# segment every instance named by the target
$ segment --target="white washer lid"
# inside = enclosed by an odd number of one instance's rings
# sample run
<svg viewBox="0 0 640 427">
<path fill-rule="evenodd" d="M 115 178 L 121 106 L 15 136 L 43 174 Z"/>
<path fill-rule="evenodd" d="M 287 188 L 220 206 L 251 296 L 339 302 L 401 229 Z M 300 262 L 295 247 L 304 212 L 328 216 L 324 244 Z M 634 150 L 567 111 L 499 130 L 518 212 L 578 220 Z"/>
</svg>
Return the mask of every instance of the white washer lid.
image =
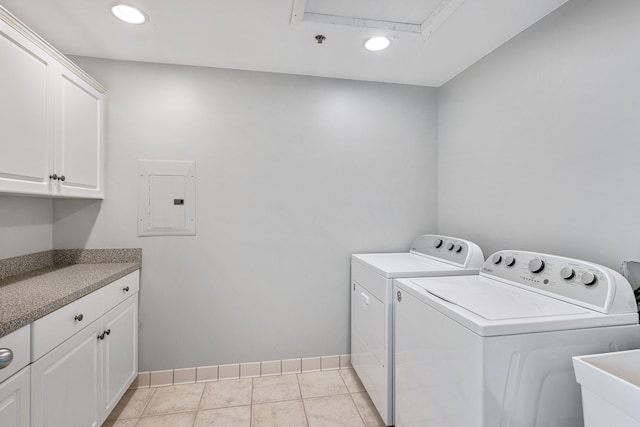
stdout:
<svg viewBox="0 0 640 427">
<path fill-rule="evenodd" d="M 493 336 L 555 331 L 636 324 L 638 323 L 637 313 L 629 314 L 604 314 L 545 296 L 478 275 L 394 279 L 394 286 L 411 294 L 434 309 L 481 336 Z"/>
<path fill-rule="evenodd" d="M 438 261 L 422 256 L 409 253 L 379 253 L 377 254 L 353 254 L 352 259 L 361 263 L 376 271 L 383 276 L 387 278 L 408 277 L 423 277 L 447 275 L 456 274 L 477 274 L 480 268 L 470 269 L 465 269 L 461 267 Z"/>
<path fill-rule="evenodd" d="M 584 308 L 531 292 L 498 283 L 485 282 L 480 286 L 468 281 L 459 281 L 452 283 L 444 283 L 440 281 L 425 281 L 418 284 L 432 295 L 463 308 L 485 319 L 492 320 L 503 320 L 542 317 L 583 314 L 591 312 Z"/>
</svg>

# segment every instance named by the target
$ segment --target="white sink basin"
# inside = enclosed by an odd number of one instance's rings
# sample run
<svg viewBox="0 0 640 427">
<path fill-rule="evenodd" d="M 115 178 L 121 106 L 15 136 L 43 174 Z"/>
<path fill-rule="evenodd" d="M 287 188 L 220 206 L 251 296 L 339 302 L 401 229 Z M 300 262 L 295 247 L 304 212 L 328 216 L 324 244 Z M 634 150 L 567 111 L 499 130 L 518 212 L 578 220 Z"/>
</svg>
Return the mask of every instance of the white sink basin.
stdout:
<svg viewBox="0 0 640 427">
<path fill-rule="evenodd" d="M 573 357 L 573 364 L 577 381 L 581 386 L 585 427 L 640 427 L 640 350 L 629 351 Z"/>
</svg>

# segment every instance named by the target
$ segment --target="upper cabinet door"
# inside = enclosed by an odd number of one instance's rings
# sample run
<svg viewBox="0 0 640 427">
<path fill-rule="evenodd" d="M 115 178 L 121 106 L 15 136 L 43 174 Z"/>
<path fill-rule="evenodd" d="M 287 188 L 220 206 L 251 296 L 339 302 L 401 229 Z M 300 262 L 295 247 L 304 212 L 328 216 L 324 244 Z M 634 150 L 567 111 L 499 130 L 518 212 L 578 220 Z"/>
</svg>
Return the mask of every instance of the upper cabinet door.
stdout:
<svg viewBox="0 0 640 427">
<path fill-rule="evenodd" d="M 15 192 L 29 194 L 49 194 L 52 190 L 52 180 L 48 177 L 51 173 L 53 149 L 53 109 L 54 85 L 53 81 L 55 62 L 52 58 L 17 31 L 0 20 L 0 120 L 0 192 Z"/>
<path fill-rule="evenodd" d="M 59 65 L 56 77 L 57 84 L 56 103 L 56 136 L 55 149 L 56 157 L 54 169 L 59 176 L 54 185 L 55 193 L 61 196 L 99 198 L 103 198 L 102 179 L 103 152 L 102 132 L 103 95 L 65 67 Z"/>
</svg>

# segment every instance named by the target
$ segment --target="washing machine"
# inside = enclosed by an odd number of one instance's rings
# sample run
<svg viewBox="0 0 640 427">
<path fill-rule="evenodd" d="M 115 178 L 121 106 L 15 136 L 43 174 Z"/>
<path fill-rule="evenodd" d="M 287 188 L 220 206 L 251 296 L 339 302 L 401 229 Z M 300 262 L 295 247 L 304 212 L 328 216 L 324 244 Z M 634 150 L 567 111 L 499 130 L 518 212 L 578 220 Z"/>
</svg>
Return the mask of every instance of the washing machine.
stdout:
<svg viewBox="0 0 640 427">
<path fill-rule="evenodd" d="M 412 277 L 466 275 L 477 274 L 484 261 L 483 253 L 477 244 L 465 240 L 441 235 L 421 235 L 414 241 L 409 252 L 401 253 L 353 254 L 351 260 L 351 363 L 384 422 L 388 425 L 393 425 L 393 324 L 392 279 L 402 277 Z"/>
<path fill-rule="evenodd" d="M 640 348 L 640 327 L 635 299 L 630 284 L 619 274 L 605 267 L 583 261 L 544 254 L 520 251 L 500 251 L 490 256 L 476 276 L 394 279 L 395 349 L 395 419 L 397 427 L 418 426 L 441 427 L 583 427 L 580 391 L 572 369 L 572 356 Z"/>
</svg>

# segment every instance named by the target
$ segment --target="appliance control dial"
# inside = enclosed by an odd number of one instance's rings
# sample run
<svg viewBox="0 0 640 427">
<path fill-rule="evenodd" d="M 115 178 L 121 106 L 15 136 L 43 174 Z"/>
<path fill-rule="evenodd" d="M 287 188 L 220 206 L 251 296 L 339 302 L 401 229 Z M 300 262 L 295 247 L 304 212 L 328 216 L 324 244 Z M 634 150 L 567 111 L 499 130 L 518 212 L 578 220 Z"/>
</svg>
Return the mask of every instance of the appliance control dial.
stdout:
<svg viewBox="0 0 640 427">
<path fill-rule="evenodd" d="M 461 252 L 462 248 L 463 247 L 459 244 L 455 244 L 457 245 L 454 245 L 454 251 L 457 253 Z"/>
<path fill-rule="evenodd" d="M 507 256 L 505 259 L 505 264 L 509 267 L 511 267 L 515 265 L 516 263 L 516 259 L 512 256 Z"/>
<path fill-rule="evenodd" d="M 586 272 L 582 274 L 580 278 L 580 282 L 586 286 L 591 286 L 593 285 L 597 282 L 597 278 L 594 273 L 588 272 Z"/>
<path fill-rule="evenodd" d="M 499 254 L 495 254 L 492 258 L 492 262 L 496 265 L 500 264 L 502 261 L 502 256 Z"/>
<path fill-rule="evenodd" d="M 434 243 L 435 248 L 440 248 L 443 244 L 443 240 L 441 239 L 436 239 Z"/>
<path fill-rule="evenodd" d="M 570 280 L 575 277 L 575 270 L 569 267 L 565 267 L 561 269 L 560 274 L 561 278 L 565 280 Z"/>
<path fill-rule="evenodd" d="M 449 243 L 447 246 L 447 248 L 449 251 L 453 250 L 455 245 L 453 243 Z"/>
<path fill-rule="evenodd" d="M 528 266 L 529 270 L 533 273 L 539 273 L 543 271 L 545 267 L 545 264 L 543 260 L 539 259 L 535 258 L 537 259 L 532 259 L 528 264 Z"/>
</svg>

